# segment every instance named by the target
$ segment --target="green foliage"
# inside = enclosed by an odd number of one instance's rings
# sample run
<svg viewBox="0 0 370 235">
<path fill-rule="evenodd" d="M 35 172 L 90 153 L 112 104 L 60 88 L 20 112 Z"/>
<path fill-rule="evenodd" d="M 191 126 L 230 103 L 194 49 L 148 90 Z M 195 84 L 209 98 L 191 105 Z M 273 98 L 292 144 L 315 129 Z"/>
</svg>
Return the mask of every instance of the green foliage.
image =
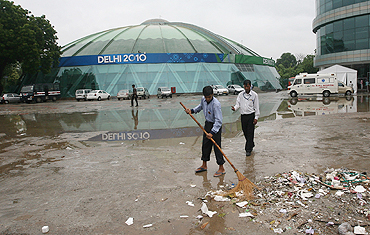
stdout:
<svg viewBox="0 0 370 235">
<path fill-rule="evenodd" d="M 19 63 L 24 73 L 34 73 L 40 71 L 47 73 L 49 72 L 53 64 L 57 62 L 61 54 L 57 41 L 56 32 L 51 24 L 44 16 L 38 17 L 31 15 L 29 11 L 24 9 L 20 6 L 14 5 L 14 3 L 6 0 L 0 0 L 0 93 L 2 89 L 1 85 L 5 75 L 6 68 L 10 65 Z"/>
<path fill-rule="evenodd" d="M 300 59 L 297 61 L 296 57 L 292 54 L 288 52 L 289 53 L 282 53 L 281 58 L 277 59 L 276 65 L 275 66 L 280 76 L 280 85 L 285 89 L 288 85 L 288 79 L 295 76 L 300 73 L 315 73 L 319 70 L 318 69 L 313 67 L 313 63 L 314 55 L 308 55 L 304 57 L 303 61 Z"/>
</svg>

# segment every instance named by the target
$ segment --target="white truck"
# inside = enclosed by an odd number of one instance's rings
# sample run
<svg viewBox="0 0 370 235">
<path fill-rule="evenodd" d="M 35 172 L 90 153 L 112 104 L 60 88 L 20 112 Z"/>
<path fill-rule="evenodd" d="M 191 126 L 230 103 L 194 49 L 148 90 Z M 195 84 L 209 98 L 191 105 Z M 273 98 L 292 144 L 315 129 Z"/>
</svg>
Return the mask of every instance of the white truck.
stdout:
<svg viewBox="0 0 370 235">
<path fill-rule="evenodd" d="M 325 97 L 329 97 L 332 94 L 336 94 L 343 93 L 346 95 L 351 95 L 353 92 L 353 88 L 344 85 L 338 81 L 335 74 L 315 74 L 301 73 L 296 76 L 291 86 L 288 87 L 288 94 L 292 97 L 296 97 L 299 95 L 308 95 L 321 94 Z M 339 84 L 340 83 L 341 87 L 339 89 Z"/>
</svg>

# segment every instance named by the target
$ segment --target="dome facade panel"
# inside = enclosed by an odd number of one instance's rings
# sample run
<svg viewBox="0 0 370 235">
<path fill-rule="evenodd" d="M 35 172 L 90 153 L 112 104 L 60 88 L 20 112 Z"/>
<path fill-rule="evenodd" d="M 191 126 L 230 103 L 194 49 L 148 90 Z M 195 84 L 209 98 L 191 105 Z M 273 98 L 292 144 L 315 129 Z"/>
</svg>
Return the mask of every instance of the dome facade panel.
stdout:
<svg viewBox="0 0 370 235">
<path fill-rule="evenodd" d="M 104 50 L 101 54 L 108 54 L 127 53 L 132 53 L 132 50 L 135 44 L 136 40 L 140 34 L 144 27 L 142 26 L 138 26 L 136 27 L 132 27 L 124 28 Z"/>
<path fill-rule="evenodd" d="M 196 32 L 189 29 L 183 27 L 179 27 L 179 29 L 185 36 L 188 39 L 195 49 L 197 53 L 222 53 L 220 50 L 213 45 L 204 37 L 200 34 Z"/>
<path fill-rule="evenodd" d="M 142 31 L 137 40 L 133 48 L 132 53 L 137 53 L 141 52 L 150 53 L 165 53 L 165 50 L 163 40 L 161 33 L 161 30 L 159 25 L 147 25 Z"/>
<path fill-rule="evenodd" d="M 99 32 L 101 33 L 94 34 L 83 38 L 74 42 L 73 42 L 62 48 L 63 56 L 72 56 L 82 48 L 88 43 L 98 37 L 106 33 L 104 32 Z"/>
</svg>

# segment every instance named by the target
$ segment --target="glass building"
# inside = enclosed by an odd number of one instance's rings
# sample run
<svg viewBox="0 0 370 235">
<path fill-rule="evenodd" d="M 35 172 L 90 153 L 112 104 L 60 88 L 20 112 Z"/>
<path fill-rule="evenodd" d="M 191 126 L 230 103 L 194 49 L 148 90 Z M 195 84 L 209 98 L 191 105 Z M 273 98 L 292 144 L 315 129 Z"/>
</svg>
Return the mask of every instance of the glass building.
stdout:
<svg viewBox="0 0 370 235">
<path fill-rule="evenodd" d="M 359 81 L 364 80 L 368 81 L 370 69 L 370 0 L 316 0 L 316 17 L 313 22 L 313 32 L 316 33 L 316 54 L 314 62 L 315 67 L 325 68 L 335 64 L 339 64 L 357 70 Z"/>
<path fill-rule="evenodd" d="M 274 60 L 262 57 L 255 52 L 245 46 L 200 27 L 190 24 L 178 22 L 171 22 L 161 19 L 152 19 L 137 25 L 112 29 L 96 33 L 71 42 L 63 47 L 59 67 L 47 75 L 40 74 L 33 76 L 28 76 L 23 79 L 23 84 L 43 82 L 60 82 L 62 97 L 74 97 L 75 90 L 83 88 L 102 89 L 114 96 L 120 89 L 130 89 L 133 83 L 138 87 L 146 87 L 151 95 L 156 94 L 157 88 L 165 86 L 175 89 L 177 93 L 188 93 L 201 92 L 204 86 L 219 84 L 225 86 L 229 84 L 241 84 L 246 79 L 250 79 L 253 85 L 263 90 L 281 89 L 278 79 L 280 77 L 275 68 Z"/>
</svg>

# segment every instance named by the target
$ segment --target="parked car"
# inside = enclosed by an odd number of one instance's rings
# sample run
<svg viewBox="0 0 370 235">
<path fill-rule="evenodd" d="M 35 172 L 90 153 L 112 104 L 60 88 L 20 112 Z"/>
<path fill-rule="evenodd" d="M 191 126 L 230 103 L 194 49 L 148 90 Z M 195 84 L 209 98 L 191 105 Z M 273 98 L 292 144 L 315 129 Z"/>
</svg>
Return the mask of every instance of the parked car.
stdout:
<svg viewBox="0 0 370 235">
<path fill-rule="evenodd" d="M 3 104 L 12 103 L 20 103 L 21 101 L 21 96 L 15 93 L 6 93 L 5 95 L 4 93 L 0 100 L 0 103 L 5 103 Z"/>
<path fill-rule="evenodd" d="M 241 86 L 237 85 L 233 84 L 235 85 L 228 85 L 227 88 L 230 94 L 234 94 L 234 95 L 238 94 L 244 90 Z"/>
<path fill-rule="evenodd" d="M 143 99 L 149 98 L 150 95 L 147 89 L 148 88 L 141 87 L 139 87 L 138 86 L 137 91 L 138 98 L 145 98 Z"/>
<path fill-rule="evenodd" d="M 350 96 L 354 91 L 352 87 L 346 85 L 341 82 L 338 81 L 338 93 L 341 94 L 345 94 L 346 96 Z"/>
<path fill-rule="evenodd" d="M 117 94 L 117 98 L 118 100 L 123 99 L 123 100 L 128 99 L 129 99 L 129 90 L 127 89 L 122 89 L 124 90 L 120 90 Z"/>
<path fill-rule="evenodd" d="M 157 98 L 160 98 L 161 96 L 162 100 L 165 96 L 166 98 L 168 97 L 172 98 L 172 94 L 171 90 L 167 87 L 159 87 L 157 91 Z"/>
<path fill-rule="evenodd" d="M 30 103 L 34 101 L 38 103 L 43 102 L 50 100 L 55 101 L 60 98 L 61 94 L 59 86 L 59 83 L 37 83 L 39 84 L 26 85 L 22 87 L 20 92 L 21 98 L 21 102 L 25 102 Z"/>
<path fill-rule="evenodd" d="M 228 95 L 229 93 L 228 89 L 225 88 L 221 85 L 212 85 L 210 86 L 214 89 L 213 90 L 214 95 Z"/>
<path fill-rule="evenodd" d="M 90 89 L 78 89 L 77 91 L 76 89 L 75 96 L 75 97 L 77 101 L 84 100 L 86 101 L 87 99 L 87 94 L 92 90 Z"/>
<path fill-rule="evenodd" d="M 93 90 L 87 94 L 87 100 L 96 100 L 101 101 L 99 100 L 108 99 L 109 101 L 110 97 L 110 94 L 103 90 Z"/>
</svg>

